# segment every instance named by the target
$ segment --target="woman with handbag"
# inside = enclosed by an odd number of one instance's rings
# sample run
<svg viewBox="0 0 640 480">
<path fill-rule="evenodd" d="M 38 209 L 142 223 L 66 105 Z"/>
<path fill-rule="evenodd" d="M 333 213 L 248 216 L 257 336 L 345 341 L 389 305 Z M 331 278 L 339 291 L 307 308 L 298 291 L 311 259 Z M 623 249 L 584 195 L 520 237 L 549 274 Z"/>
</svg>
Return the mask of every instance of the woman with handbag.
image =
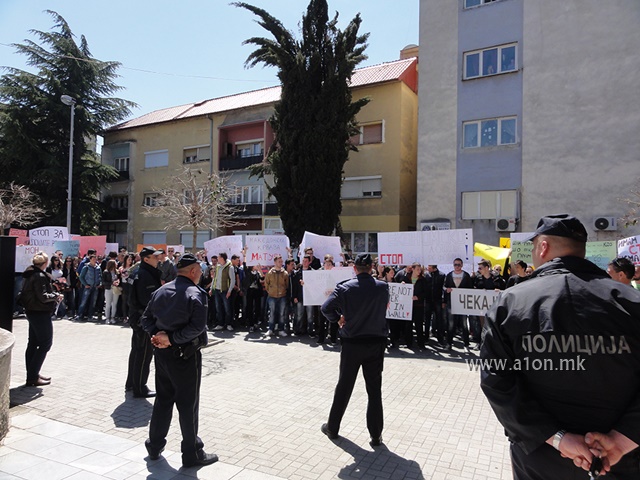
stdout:
<svg viewBox="0 0 640 480">
<path fill-rule="evenodd" d="M 40 252 L 32 258 L 32 264 L 23 273 L 24 282 L 20 297 L 20 302 L 25 310 L 29 326 L 29 335 L 27 347 L 25 354 L 25 360 L 27 373 L 26 386 L 43 386 L 51 383 L 51 378 L 40 375 L 40 370 L 52 344 L 53 332 L 52 314 L 58 304 L 62 299 L 62 295 L 53 292 L 51 275 L 45 272 L 49 260 L 46 253 Z"/>
<path fill-rule="evenodd" d="M 105 324 L 116 324 L 115 317 L 118 301 L 122 292 L 120 284 L 120 276 L 117 270 L 115 260 L 112 259 L 107 262 L 106 267 L 102 275 L 102 283 L 105 295 Z"/>
</svg>

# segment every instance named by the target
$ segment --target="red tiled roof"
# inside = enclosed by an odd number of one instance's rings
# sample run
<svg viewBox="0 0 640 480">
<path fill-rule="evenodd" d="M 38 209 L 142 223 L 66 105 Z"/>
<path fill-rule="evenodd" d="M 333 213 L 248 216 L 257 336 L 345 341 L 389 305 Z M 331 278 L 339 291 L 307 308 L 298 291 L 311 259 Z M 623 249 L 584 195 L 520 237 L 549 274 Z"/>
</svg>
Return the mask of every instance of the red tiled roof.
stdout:
<svg viewBox="0 0 640 480">
<path fill-rule="evenodd" d="M 248 107 L 274 103 L 280 99 L 281 87 L 277 86 L 216 98 L 195 103 L 171 107 L 155 111 L 108 128 L 107 131 L 114 131 L 199 116 L 218 113 Z M 414 65 L 416 57 L 400 60 L 362 68 L 355 70 L 351 82 L 352 88 L 391 81 L 403 80 L 410 66 Z"/>
</svg>

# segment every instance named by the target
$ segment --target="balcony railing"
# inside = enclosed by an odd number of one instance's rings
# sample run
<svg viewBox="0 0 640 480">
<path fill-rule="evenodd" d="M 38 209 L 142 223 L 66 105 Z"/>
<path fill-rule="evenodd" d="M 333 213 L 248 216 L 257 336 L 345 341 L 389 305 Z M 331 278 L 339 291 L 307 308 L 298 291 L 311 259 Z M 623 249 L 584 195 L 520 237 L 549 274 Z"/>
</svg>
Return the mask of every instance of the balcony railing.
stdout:
<svg viewBox="0 0 640 480">
<path fill-rule="evenodd" d="M 263 161 L 263 153 L 254 156 L 236 157 L 238 156 L 222 157 L 220 159 L 220 170 L 233 170 L 244 169 L 252 165 L 260 163 Z"/>
<path fill-rule="evenodd" d="M 233 206 L 236 210 L 235 215 L 239 217 L 250 216 L 262 216 L 262 204 L 234 204 Z"/>
<path fill-rule="evenodd" d="M 129 172 L 128 170 L 126 171 L 118 171 L 117 170 L 118 176 L 110 180 L 110 182 L 115 182 L 128 181 L 129 179 Z"/>
</svg>

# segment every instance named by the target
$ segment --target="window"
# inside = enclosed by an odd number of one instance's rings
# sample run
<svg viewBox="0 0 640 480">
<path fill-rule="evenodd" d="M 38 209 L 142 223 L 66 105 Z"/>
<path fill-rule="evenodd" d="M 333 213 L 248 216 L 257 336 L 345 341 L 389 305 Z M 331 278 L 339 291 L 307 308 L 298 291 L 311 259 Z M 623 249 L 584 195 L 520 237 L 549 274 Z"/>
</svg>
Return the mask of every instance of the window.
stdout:
<svg viewBox="0 0 640 480">
<path fill-rule="evenodd" d="M 235 190 L 232 197 L 232 203 L 240 205 L 241 204 L 262 204 L 262 185 L 252 185 L 250 186 L 236 186 Z"/>
<path fill-rule="evenodd" d="M 183 163 L 194 163 L 208 161 L 210 160 L 210 150 L 209 145 L 203 145 L 205 146 L 188 147 L 183 150 Z"/>
<path fill-rule="evenodd" d="M 372 176 L 370 177 L 353 177 L 344 179 L 341 191 L 341 198 L 347 199 L 354 198 L 381 198 L 382 182 L 381 176 Z"/>
<path fill-rule="evenodd" d="M 202 203 L 204 199 L 204 190 L 202 189 L 197 189 L 195 192 L 190 190 L 184 190 L 184 204 L 187 205 L 193 203 L 193 200 L 194 196 L 197 196 L 198 203 Z"/>
<path fill-rule="evenodd" d="M 463 79 L 469 79 L 493 75 L 495 74 L 512 72 L 517 70 L 517 65 L 516 50 L 517 44 L 508 44 L 503 46 L 487 48 L 487 49 L 468 52 L 464 53 L 464 72 Z"/>
<path fill-rule="evenodd" d="M 495 1 L 497 0 L 465 0 L 464 8 L 466 9 L 469 8 L 487 4 Z"/>
<path fill-rule="evenodd" d="M 180 244 L 184 246 L 186 250 L 187 249 L 193 249 L 193 231 L 192 230 L 188 231 L 180 231 Z M 195 248 L 199 249 L 204 248 L 204 242 L 210 240 L 210 235 L 209 231 L 202 231 L 197 231 L 196 244 Z"/>
<path fill-rule="evenodd" d="M 111 203 L 111 207 L 118 210 L 126 210 L 128 207 L 128 196 L 124 195 L 113 195 L 112 198 Z"/>
<path fill-rule="evenodd" d="M 156 193 L 145 193 L 143 199 L 143 206 L 152 207 L 158 206 L 157 205 L 157 200 L 158 194 Z"/>
<path fill-rule="evenodd" d="M 162 151 L 145 152 L 145 168 L 154 168 L 159 167 L 168 166 L 169 158 L 168 150 L 160 150 Z"/>
<path fill-rule="evenodd" d="M 166 244 L 166 232 L 162 231 L 142 231 L 142 244 L 147 245 L 161 245 Z"/>
<path fill-rule="evenodd" d="M 472 148 L 516 144 L 516 117 L 504 117 L 495 119 L 488 119 L 463 123 L 463 148 Z"/>
<path fill-rule="evenodd" d="M 241 158 L 248 157 L 258 156 L 263 155 L 262 142 L 254 142 L 248 143 L 237 144 L 236 149 L 236 156 Z"/>
<path fill-rule="evenodd" d="M 345 250 L 351 248 L 354 256 L 360 253 L 377 253 L 378 249 L 377 242 L 377 232 L 345 232 L 340 236 Z"/>
<path fill-rule="evenodd" d="M 517 190 L 508 190 L 506 191 L 498 191 L 462 192 L 462 220 L 494 219 L 507 217 L 512 218 L 517 217 Z"/>
<path fill-rule="evenodd" d="M 114 158 L 114 168 L 120 172 L 128 172 L 129 170 L 129 157 L 117 157 L 119 158 Z"/>
<path fill-rule="evenodd" d="M 264 234 L 267 235 L 284 234 L 284 229 L 282 225 L 282 222 L 280 218 L 269 218 L 265 217 L 263 220 L 263 226 Z"/>
<path fill-rule="evenodd" d="M 360 125 L 360 134 L 352 137 L 351 143 L 357 145 L 380 143 L 384 143 L 384 121 Z"/>
</svg>

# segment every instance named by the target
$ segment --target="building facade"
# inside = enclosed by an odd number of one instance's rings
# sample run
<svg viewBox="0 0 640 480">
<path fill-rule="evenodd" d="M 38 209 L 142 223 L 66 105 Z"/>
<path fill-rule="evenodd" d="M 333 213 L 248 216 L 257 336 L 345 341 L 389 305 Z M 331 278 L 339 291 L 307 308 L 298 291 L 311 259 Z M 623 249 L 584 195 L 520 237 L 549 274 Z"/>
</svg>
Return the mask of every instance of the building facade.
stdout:
<svg viewBox="0 0 640 480">
<path fill-rule="evenodd" d="M 637 230 L 623 228 L 619 220 L 628 210 L 622 199 L 640 184 L 640 136 L 634 134 L 640 126 L 640 97 L 636 83 L 640 68 L 640 4 L 633 0 L 615 0 L 604 4 L 595 0 L 537 1 L 512 0 L 420 0 L 420 94 L 417 226 L 435 225 L 454 228 L 473 228 L 475 240 L 493 245 L 513 231 L 532 231 L 543 214 L 569 212 L 579 217 L 590 230 L 590 240 L 608 240 L 636 234 Z"/>
<path fill-rule="evenodd" d="M 265 182 L 272 184 L 273 178 L 262 179 L 250 175 L 249 167 L 263 161 L 274 139 L 269 120 L 280 94 L 280 87 L 273 87 L 160 110 L 109 128 L 105 133 L 102 154 L 103 163 L 114 166 L 121 174 L 102 195 L 111 208 L 101 225 L 101 233 L 108 235 L 108 240 L 133 248 L 138 244 L 182 244 L 192 249 L 192 231 L 166 230 L 164 219 L 142 215 L 145 206 L 153 206 L 159 189 L 185 166 L 219 172 L 233 189 L 230 201 L 239 211 L 237 220 L 245 225 L 218 232 L 207 230 L 198 231 L 197 248 L 207 240 L 221 234 L 270 234 L 283 232 L 276 201 L 269 196 Z M 367 96 L 371 100 L 358 115 L 361 133 L 352 139 L 360 151 L 351 153 L 345 166 L 342 193 L 343 212 L 341 216 L 345 245 L 359 251 L 377 251 L 377 231 L 415 230 L 418 85 L 417 58 L 408 55 L 417 53 L 417 47 L 405 49 L 402 60 L 359 69 L 354 73 L 351 86 L 354 100 Z"/>
</svg>

